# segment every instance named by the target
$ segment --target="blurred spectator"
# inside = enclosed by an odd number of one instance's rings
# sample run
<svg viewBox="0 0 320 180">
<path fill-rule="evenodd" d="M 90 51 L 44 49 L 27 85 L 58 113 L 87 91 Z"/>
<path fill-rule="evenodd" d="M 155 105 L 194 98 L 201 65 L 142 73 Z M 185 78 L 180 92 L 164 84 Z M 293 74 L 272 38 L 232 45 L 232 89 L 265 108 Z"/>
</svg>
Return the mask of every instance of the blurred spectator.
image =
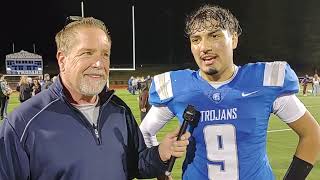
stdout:
<svg viewBox="0 0 320 180">
<path fill-rule="evenodd" d="M 50 79 L 50 75 L 48 74 L 44 74 L 44 85 L 40 87 L 42 87 L 41 91 L 42 90 L 50 88 L 49 87 L 52 83 Z"/>
<path fill-rule="evenodd" d="M 139 105 L 141 121 L 141 123 L 148 112 L 150 110 L 151 106 L 149 103 L 148 98 L 149 100 L 149 90 L 148 86 L 145 86 L 143 90 L 141 92 L 139 96 Z"/>
<path fill-rule="evenodd" d="M 45 83 L 44 79 L 43 81 L 43 76 L 39 76 L 39 80 L 41 87 L 43 87 Z"/>
<path fill-rule="evenodd" d="M 132 82 L 134 78 L 135 77 L 131 76 L 128 81 L 128 89 L 129 93 L 133 94 L 133 89 Z"/>
<path fill-rule="evenodd" d="M 144 77 L 137 77 L 137 89 L 139 93 L 140 94 L 144 87 Z"/>
<path fill-rule="evenodd" d="M 34 81 L 33 79 L 33 84 L 32 91 L 33 89 L 32 93 L 32 96 L 34 96 L 40 92 L 41 92 L 41 86 L 39 80 L 35 79 Z"/>
<path fill-rule="evenodd" d="M 29 85 L 32 90 L 34 85 L 32 78 L 31 77 L 27 77 L 27 82 Z"/>
<path fill-rule="evenodd" d="M 303 89 L 303 96 L 307 96 L 307 90 L 308 82 L 309 78 L 307 74 L 306 74 L 304 78 L 303 78 L 301 82 Z"/>
<path fill-rule="evenodd" d="M 152 78 L 149 74 L 145 80 L 146 84 L 150 89 L 150 87 L 152 82 Z"/>
<path fill-rule="evenodd" d="M 12 92 L 12 90 L 9 86 L 7 82 L 4 77 L 4 76 L 1 75 L 0 82 L 0 89 L 1 87 L 0 95 L 1 111 L 1 112 L 0 116 L 1 120 L 7 116 L 7 109 L 8 105 L 9 97 Z"/>
<path fill-rule="evenodd" d="M 315 96 L 319 95 L 320 91 L 320 84 L 319 86 L 320 79 L 318 75 L 319 74 L 315 74 L 313 78 L 313 95 Z"/>
<path fill-rule="evenodd" d="M 21 103 L 27 100 L 31 97 L 32 89 L 30 86 L 30 84 L 28 82 L 28 77 L 26 76 L 21 76 L 20 81 L 16 89 L 16 90 L 21 93 L 19 93 L 19 99 Z"/>
<path fill-rule="evenodd" d="M 53 76 L 55 77 L 51 77 L 53 78 L 51 80 L 53 84 L 57 79 L 57 76 Z"/>
<path fill-rule="evenodd" d="M 132 81 L 132 94 L 135 95 L 136 90 L 137 92 L 138 79 L 137 78 L 133 78 Z"/>
</svg>

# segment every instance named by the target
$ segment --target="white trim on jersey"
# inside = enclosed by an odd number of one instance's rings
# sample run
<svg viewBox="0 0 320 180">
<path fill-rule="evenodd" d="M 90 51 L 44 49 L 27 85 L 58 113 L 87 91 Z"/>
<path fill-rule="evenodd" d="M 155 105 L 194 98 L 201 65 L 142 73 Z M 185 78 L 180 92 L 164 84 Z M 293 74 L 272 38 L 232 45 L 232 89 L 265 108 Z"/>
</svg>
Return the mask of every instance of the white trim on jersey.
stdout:
<svg viewBox="0 0 320 180">
<path fill-rule="evenodd" d="M 238 72 L 239 68 L 238 66 L 234 65 L 234 72 L 232 76 L 232 77 L 225 81 L 221 82 L 212 81 L 208 81 L 208 82 L 213 88 L 217 89 L 222 86 L 231 82 L 236 76 Z M 201 76 L 202 78 L 200 71 L 199 72 L 199 76 Z"/>
<path fill-rule="evenodd" d="M 292 95 L 287 95 L 278 97 L 274 102 L 273 105 L 273 113 L 280 118 L 283 122 L 288 123 L 294 122 L 304 115 L 307 110 L 303 103 L 297 98 L 295 94 L 290 94 Z"/>
<path fill-rule="evenodd" d="M 150 109 L 142 122 L 139 127 L 143 135 L 145 142 L 148 148 L 149 147 L 153 146 L 158 145 L 158 142 L 155 136 L 156 133 L 168 122 L 173 118 L 176 116 L 170 111 L 168 107 L 163 106 L 159 107 L 153 106 Z"/>
<path fill-rule="evenodd" d="M 155 88 L 159 96 L 160 100 L 164 100 L 172 97 L 173 95 L 172 90 L 172 86 L 171 81 L 170 72 L 168 72 L 154 76 L 154 78 Z"/>
<path fill-rule="evenodd" d="M 268 62 L 265 64 L 264 77 L 263 86 L 278 86 L 282 87 L 284 83 L 285 74 L 285 70 L 287 63 L 288 62 L 282 61 L 276 61 L 274 62 Z"/>
</svg>

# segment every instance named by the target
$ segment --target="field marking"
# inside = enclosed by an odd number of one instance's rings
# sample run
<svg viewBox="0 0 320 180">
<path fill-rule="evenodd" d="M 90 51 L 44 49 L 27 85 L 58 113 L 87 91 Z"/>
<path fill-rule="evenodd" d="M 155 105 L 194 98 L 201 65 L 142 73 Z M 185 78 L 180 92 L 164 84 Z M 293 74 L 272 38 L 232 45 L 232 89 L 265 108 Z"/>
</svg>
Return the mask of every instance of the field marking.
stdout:
<svg viewBox="0 0 320 180">
<path fill-rule="evenodd" d="M 314 105 L 310 106 L 306 106 L 304 107 L 309 108 L 320 107 L 320 105 Z"/>
<path fill-rule="evenodd" d="M 266 131 L 269 133 L 276 132 L 289 131 L 293 129 L 280 129 L 278 130 L 272 130 Z"/>
</svg>

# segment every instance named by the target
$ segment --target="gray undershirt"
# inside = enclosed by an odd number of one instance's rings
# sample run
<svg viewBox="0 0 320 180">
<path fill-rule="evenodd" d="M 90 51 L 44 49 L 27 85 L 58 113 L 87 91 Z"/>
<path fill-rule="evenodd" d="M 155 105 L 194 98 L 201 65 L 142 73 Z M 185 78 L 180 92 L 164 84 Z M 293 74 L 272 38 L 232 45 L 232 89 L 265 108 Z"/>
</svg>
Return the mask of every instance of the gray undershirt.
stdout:
<svg viewBox="0 0 320 180">
<path fill-rule="evenodd" d="M 97 122 L 99 114 L 100 105 L 98 104 L 99 100 L 98 95 L 94 103 L 90 104 L 85 104 L 81 105 L 77 104 L 71 104 L 80 111 L 86 118 L 90 123 L 91 124 L 97 125 Z"/>
</svg>

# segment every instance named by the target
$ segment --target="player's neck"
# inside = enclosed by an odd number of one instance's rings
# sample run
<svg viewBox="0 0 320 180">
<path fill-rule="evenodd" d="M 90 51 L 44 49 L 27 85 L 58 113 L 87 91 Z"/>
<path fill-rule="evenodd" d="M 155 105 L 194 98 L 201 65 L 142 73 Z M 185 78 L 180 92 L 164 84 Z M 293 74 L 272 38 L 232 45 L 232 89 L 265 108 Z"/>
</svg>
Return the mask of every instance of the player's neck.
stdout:
<svg viewBox="0 0 320 180">
<path fill-rule="evenodd" d="M 220 73 L 219 73 L 213 75 L 209 75 L 205 74 L 202 72 L 200 72 L 200 74 L 203 78 L 209 82 L 222 82 L 227 81 L 231 78 L 232 78 L 234 74 L 236 71 L 237 66 L 233 64 L 232 66 L 227 68 L 223 71 Z"/>
</svg>

